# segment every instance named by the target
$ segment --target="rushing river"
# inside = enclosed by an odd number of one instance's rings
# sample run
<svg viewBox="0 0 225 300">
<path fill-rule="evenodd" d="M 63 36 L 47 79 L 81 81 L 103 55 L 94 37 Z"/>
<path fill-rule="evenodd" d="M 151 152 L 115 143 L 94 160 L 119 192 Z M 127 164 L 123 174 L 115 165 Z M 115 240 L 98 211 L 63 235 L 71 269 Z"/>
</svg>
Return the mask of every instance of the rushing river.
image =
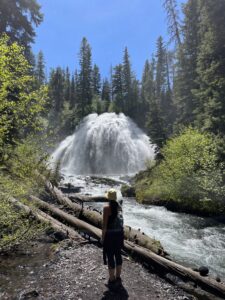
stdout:
<svg viewBox="0 0 225 300">
<path fill-rule="evenodd" d="M 225 279 L 225 225 L 217 222 L 210 218 L 203 218 L 187 214 L 170 212 L 165 208 L 138 204 L 134 199 L 126 197 L 123 201 L 123 211 L 125 224 L 141 230 L 150 236 L 155 238 L 160 241 L 165 249 L 170 255 L 172 259 L 189 267 L 198 267 L 204 265 L 209 267 L 211 276 L 218 275 Z M 101 180 L 91 179 L 92 177 L 78 176 L 65 177 L 65 182 L 69 181 L 75 185 L 83 187 L 81 193 L 96 195 L 103 195 L 113 185 L 102 184 Z M 119 197 L 121 197 L 120 190 L 120 185 L 115 182 L 114 187 L 118 192 Z M 97 209 L 102 209 L 103 204 L 93 204 Z M 112 177 L 117 180 L 119 177 Z"/>
</svg>

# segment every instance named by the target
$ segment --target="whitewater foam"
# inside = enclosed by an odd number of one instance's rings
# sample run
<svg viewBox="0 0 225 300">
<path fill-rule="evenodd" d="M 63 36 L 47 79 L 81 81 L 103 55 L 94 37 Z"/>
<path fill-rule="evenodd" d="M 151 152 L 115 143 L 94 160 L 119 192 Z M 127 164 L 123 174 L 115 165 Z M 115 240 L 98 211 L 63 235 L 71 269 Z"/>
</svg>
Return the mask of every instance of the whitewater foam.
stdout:
<svg viewBox="0 0 225 300">
<path fill-rule="evenodd" d="M 92 114 L 84 118 L 77 128 L 74 134 L 62 141 L 52 156 L 52 161 L 55 163 L 60 160 L 61 170 L 63 173 L 72 175 L 79 174 L 111 174 L 134 174 L 146 167 L 146 161 L 154 158 L 154 145 L 151 144 L 148 136 L 128 117 L 123 114 L 105 113 L 100 115 Z"/>
</svg>

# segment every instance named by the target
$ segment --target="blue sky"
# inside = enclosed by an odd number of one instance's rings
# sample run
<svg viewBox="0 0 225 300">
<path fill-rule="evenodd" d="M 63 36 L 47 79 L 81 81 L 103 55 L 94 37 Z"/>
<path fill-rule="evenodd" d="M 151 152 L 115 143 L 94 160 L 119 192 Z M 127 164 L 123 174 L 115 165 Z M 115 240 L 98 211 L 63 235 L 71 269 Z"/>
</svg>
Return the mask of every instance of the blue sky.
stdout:
<svg viewBox="0 0 225 300">
<path fill-rule="evenodd" d="M 151 56 L 155 49 L 156 39 L 160 35 L 166 38 L 167 36 L 166 16 L 162 6 L 162 0 L 38 0 L 42 7 L 42 11 L 44 14 L 44 22 L 36 29 L 37 34 L 35 43 L 33 46 L 34 53 L 43 50 L 48 72 L 51 67 L 61 66 L 64 67 L 69 66 L 72 71 L 78 68 L 78 56 L 81 39 L 85 36 L 88 40 L 92 48 L 92 53 L 93 63 L 96 63 L 100 68 L 102 77 L 108 76 L 111 65 L 116 65 L 122 61 L 123 51 L 126 45 L 128 47 L 133 69 L 140 79 L 145 60 Z"/>
</svg>

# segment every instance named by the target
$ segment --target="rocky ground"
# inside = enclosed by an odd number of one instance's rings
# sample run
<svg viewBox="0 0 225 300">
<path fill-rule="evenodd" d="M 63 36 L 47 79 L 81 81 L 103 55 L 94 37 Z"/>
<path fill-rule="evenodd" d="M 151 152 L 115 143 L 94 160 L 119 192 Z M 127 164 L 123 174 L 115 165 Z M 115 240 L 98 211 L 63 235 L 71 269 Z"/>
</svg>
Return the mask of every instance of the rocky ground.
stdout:
<svg viewBox="0 0 225 300">
<path fill-rule="evenodd" d="M 4 300 L 8 299 L 12 300 L 33 299 L 54 300 L 67 300 L 71 299 L 76 300 L 112 299 L 153 300 L 159 299 L 176 300 L 181 300 L 196 299 L 180 289 L 171 285 L 167 282 L 156 275 L 151 273 L 140 264 L 124 256 L 123 275 L 123 287 L 117 293 L 113 293 L 108 290 L 105 285 L 107 278 L 107 267 L 103 265 L 102 254 L 102 250 L 96 245 L 81 241 L 72 242 L 67 240 L 62 242 L 60 247 L 59 244 L 52 244 L 48 237 L 41 240 L 33 242 L 19 250 L 16 255 L 5 257 L 0 255 L 0 299 Z"/>
</svg>

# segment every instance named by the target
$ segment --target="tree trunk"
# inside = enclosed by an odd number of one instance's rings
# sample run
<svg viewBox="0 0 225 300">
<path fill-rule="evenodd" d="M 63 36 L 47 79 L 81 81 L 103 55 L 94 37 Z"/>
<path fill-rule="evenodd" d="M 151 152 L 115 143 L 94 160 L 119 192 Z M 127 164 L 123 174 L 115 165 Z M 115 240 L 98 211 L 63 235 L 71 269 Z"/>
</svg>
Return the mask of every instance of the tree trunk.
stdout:
<svg viewBox="0 0 225 300">
<path fill-rule="evenodd" d="M 102 196 L 93 196 L 77 195 L 71 195 L 73 196 L 68 196 L 69 199 L 77 201 L 81 203 L 84 202 L 98 202 L 102 203 L 104 202 L 108 202 L 108 199 L 106 197 Z"/>
<path fill-rule="evenodd" d="M 46 184 L 46 188 L 57 201 L 73 210 L 76 214 L 77 217 L 99 228 L 102 228 L 102 217 L 100 213 L 96 211 L 92 211 L 85 208 L 81 205 L 74 203 L 64 195 L 60 190 L 55 187 L 48 181 Z M 134 229 L 129 226 L 124 226 L 125 239 L 133 242 L 138 245 L 148 249 L 159 255 L 164 256 L 168 255 L 164 250 L 160 242 L 153 239 L 138 230 Z"/>
<path fill-rule="evenodd" d="M 49 212 L 60 219 L 61 220 L 65 221 L 70 225 L 80 230 L 81 230 L 85 233 L 90 233 L 93 237 L 98 239 L 99 241 L 101 238 L 101 230 L 81 220 L 76 217 L 72 216 L 72 215 L 65 212 L 57 207 L 42 200 L 34 196 L 30 196 L 30 198 L 34 203 L 38 205 L 39 208 L 44 209 L 44 210 Z"/>
</svg>

